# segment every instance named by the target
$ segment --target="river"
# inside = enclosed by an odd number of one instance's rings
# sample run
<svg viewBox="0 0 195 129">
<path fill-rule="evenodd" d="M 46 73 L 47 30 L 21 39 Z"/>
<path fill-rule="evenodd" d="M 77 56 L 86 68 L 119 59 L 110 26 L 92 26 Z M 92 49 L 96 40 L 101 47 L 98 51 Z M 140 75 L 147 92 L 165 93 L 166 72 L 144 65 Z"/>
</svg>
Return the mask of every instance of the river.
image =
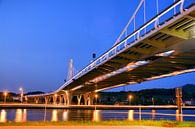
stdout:
<svg viewBox="0 0 195 129">
<path fill-rule="evenodd" d="M 74 121 L 72 120 L 81 121 L 79 120 L 86 121 L 94 121 L 115 120 L 131 120 L 129 121 L 138 120 L 178 120 L 180 119 L 184 121 L 195 121 L 195 110 L 183 110 L 183 115 L 181 116 L 177 114 L 177 111 L 173 110 L 141 110 L 143 111 L 135 110 L 73 110 L 53 109 L 0 109 L 0 122 L 7 122 L 12 121 L 17 122 L 38 121 Z"/>
</svg>

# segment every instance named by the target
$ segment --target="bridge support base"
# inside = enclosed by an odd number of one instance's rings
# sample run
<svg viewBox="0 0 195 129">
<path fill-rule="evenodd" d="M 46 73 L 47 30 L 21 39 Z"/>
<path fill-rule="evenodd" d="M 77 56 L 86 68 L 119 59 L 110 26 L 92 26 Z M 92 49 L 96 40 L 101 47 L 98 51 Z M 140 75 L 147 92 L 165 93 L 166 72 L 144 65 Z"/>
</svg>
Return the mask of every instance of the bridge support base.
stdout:
<svg viewBox="0 0 195 129">
<path fill-rule="evenodd" d="M 39 102 L 39 98 L 34 98 L 35 105 L 36 104 L 40 103 Z"/>
<path fill-rule="evenodd" d="M 64 100 L 64 105 L 67 105 L 67 100 L 68 102 L 67 97 L 67 96 L 68 95 L 64 94 L 62 96 Z"/>
<path fill-rule="evenodd" d="M 88 100 L 89 102 L 89 94 L 87 93 L 83 95 L 84 97 L 84 105 L 88 105 L 89 104 Z"/>
<path fill-rule="evenodd" d="M 63 104 L 63 96 L 61 94 L 59 97 L 59 104 Z"/>
<path fill-rule="evenodd" d="M 93 92 L 91 92 L 89 96 L 89 105 L 93 105 L 94 103 L 95 93 Z"/>
<path fill-rule="evenodd" d="M 47 97 L 43 98 L 45 99 L 45 104 L 48 104 L 49 98 Z"/>
<path fill-rule="evenodd" d="M 53 104 L 57 104 L 57 96 L 54 95 L 53 98 Z"/>
<path fill-rule="evenodd" d="M 81 101 L 82 95 L 77 95 L 78 106 L 79 105 L 81 105 Z"/>
<path fill-rule="evenodd" d="M 68 92 L 66 92 L 66 96 L 67 100 L 66 98 L 67 102 L 67 105 L 71 105 L 72 101 L 72 93 Z"/>
</svg>

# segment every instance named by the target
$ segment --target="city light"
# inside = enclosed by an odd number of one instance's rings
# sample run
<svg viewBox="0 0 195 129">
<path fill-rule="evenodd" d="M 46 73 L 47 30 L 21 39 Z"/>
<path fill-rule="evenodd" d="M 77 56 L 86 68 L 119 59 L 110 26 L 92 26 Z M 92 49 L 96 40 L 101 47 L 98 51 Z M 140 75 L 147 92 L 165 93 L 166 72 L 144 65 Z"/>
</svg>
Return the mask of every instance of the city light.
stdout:
<svg viewBox="0 0 195 129">
<path fill-rule="evenodd" d="M 97 102 L 98 94 L 95 94 L 95 111 L 96 109 Z"/>
<path fill-rule="evenodd" d="M 4 103 L 6 103 L 6 98 L 8 94 L 6 90 L 3 94 L 4 94 Z"/>
<path fill-rule="evenodd" d="M 96 100 L 98 98 L 98 94 L 96 94 L 95 96 Z"/>
<path fill-rule="evenodd" d="M 23 91 L 23 89 L 21 88 L 19 88 L 19 91 Z"/>
<path fill-rule="evenodd" d="M 19 88 L 20 94 L 20 98 L 21 104 L 23 102 L 23 98 L 24 92 L 23 88 Z"/>
<path fill-rule="evenodd" d="M 57 94 L 53 95 L 56 97 L 57 97 Z"/>
<path fill-rule="evenodd" d="M 133 97 L 134 96 L 130 95 L 128 96 L 129 100 L 129 105 L 131 105 L 131 101 Z"/>
<path fill-rule="evenodd" d="M 152 97 L 152 103 L 154 106 L 155 102 L 154 97 Z"/>
</svg>

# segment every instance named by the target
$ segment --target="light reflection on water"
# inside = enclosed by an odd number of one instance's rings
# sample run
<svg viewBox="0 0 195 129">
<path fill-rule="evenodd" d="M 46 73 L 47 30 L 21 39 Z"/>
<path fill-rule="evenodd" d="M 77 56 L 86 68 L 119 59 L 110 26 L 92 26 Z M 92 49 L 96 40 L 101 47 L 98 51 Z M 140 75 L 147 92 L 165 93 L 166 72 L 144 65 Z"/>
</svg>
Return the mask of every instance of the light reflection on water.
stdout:
<svg viewBox="0 0 195 129">
<path fill-rule="evenodd" d="M 56 122 L 58 121 L 58 111 L 59 110 L 56 109 L 52 110 L 52 116 L 51 121 Z"/>
<path fill-rule="evenodd" d="M 1 110 L 0 115 L 0 122 L 6 122 L 7 120 L 6 121 L 7 114 L 6 110 Z"/>
<path fill-rule="evenodd" d="M 155 120 L 156 110 L 152 110 L 152 120 Z"/>
<path fill-rule="evenodd" d="M 134 110 L 129 110 L 128 113 L 128 119 L 129 121 L 133 121 L 134 119 Z"/>
<path fill-rule="evenodd" d="M 92 120 L 96 122 L 101 121 L 101 111 L 99 110 L 95 110 L 94 109 L 93 114 Z"/>
<path fill-rule="evenodd" d="M 26 122 L 27 120 L 27 113 L 26 109 L 16 109 L 15 118 L 15 122 Z"/>
<path fill-rule="evenodd" d="M 55 121 L 53 122 L 60 121 L 74 121 L 72 120 L 97 121 L 95 122 L 106 120 L 127 120 L 131 121 L 135 120 L 139 120 L 139 110 L 71 110 L 51 109 L 47 109 L 45 113 L 44 111 L 46 110 L 42 109 L 0 109 L 0 122 L 14 121 L 16 122 L 37 121 L 43 121 L 44 119 L 47 121 Z M 141 118 L 145 120 L 145 119 L 158 120 L 164 119 L 169 120 L 177 120 L 184 121 L 182 120 L 189 121 L 195 121 L 195 117 L 188 117 L 181 115 L 178 114 L 178 111 L 172 110 L 142 110 L 141 114 Z M 195 110 L 187 110 L 183 112 L 189 114 L 194 114 L 195 116 Z M 169 115 L 161 115 L 163 114 L 171 114 Z M 47 114 L 46 115 L 46 116 L 43 115 Z"/>
<path fill-rule="evenodd" d="M 179 121 L 183 121 L 183 115 L 178 113 L 180 112 L 177 110 L 176 111 L 176 120 Z"/>
<path fill-rule="evenodd" d="M 62 114 L 63 117 L 62 120 L 64 121 L 68 121 L 68 110 L 64 110 L 63 112 L 63 116 Z"/>
</svg>

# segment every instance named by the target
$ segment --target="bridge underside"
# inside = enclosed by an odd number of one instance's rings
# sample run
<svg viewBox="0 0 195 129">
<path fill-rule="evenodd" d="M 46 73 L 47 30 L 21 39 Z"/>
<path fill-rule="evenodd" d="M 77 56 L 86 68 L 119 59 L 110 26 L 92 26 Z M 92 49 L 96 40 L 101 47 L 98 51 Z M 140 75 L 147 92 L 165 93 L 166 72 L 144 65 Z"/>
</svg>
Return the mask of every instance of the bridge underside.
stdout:
<svg viewBox="0 0 195 129">
<path fill-rule="evenodd" d="M 138 38 L 133 42 L 126 42 L 127 46 L 122 50 L 115 56 L 111 56 L 108 61 L 105 62 L 80 77 L 73 79 L 71 83 L 61 88 L 54 92 L 46 94 L 40 95 L 31 96 L 28 98 L 35 98 L 37 102 L 40 97 L 44 98 L 45 103 L 49 102 L 51 98 L 54 104 L 57 100 L 66 104 L 70 104 L 73 96 L 77 96 L 78 105 L 83 97 L 85 105 L 92 104 L 95 97 L 95 92 L 96 92 L 124 85 L 134 84 L 156 79 L 195 71 L 195 7 L 193 3 L 192 5 L 188 10 L 183 13 L 178 14 L 172 17 L 163 23 L 161 23 L 156 27 L 142 36 Z"/>
<path fill-rule="evenodd" d="M 78 94 L 85 93 L 93 91 L 99 91 L 123 85 L 133 84 L 164 77 L 176 75 L 188 72 L 193 72 L 195 67 L 195 42 L 194 38 L 195 24 L 195 11 L 193 11 L 184 15 L 180 14 L 171 18 L 157 28 L 149 32 L 136 42 L 128 49 L 122 52 L 116 56 L 100 66 L 83 76 L 64 88 L 64 90 L 73 90 L 74 94 Z M 142 66 L 137 67 L 133 69 L 129 68 L 128 70 L 121 73 L 115 74 L 111 77 L 106 77 L 113 73 L 122 68 L 133 65 L 140 61 L 148 61 L 148 63 Z M 160 53 L 171 51 L 174 50 L 173 54 L 169 56 L 160 56 Z"/>
</svg>

